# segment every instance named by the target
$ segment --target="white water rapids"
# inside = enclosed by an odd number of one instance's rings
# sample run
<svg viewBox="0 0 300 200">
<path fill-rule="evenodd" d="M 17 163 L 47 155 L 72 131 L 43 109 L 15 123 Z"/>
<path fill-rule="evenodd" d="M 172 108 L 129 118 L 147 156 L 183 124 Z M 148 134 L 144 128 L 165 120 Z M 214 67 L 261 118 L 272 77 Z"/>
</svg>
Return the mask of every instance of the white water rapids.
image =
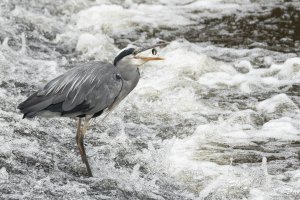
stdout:
<svg viewBox="0 0 300 200">
<path fill-rule="evenodd" d="M 299 1 L 227 0 L 198 1 L 194 0 L 127 0 L 123 1 L 109 0 L 86 1 L 82 0 L 0 0 L 0 199 L 227 199 L 276 200 L 300 199 L 300 37 L 297 28 L 300 23 Z M 91 60 L 105 60 L 111 63 L 118 50 L 130 44 L 138 46 L 153 44 L 158 39 L 168 40 L 171 44 L 158 50 L 158 54 L 167 60 L 149 63 L 140 68 L 141 78 L 137 87 L 117 109 L 104 122 L 100 117 L 94 121 L 84 141 L 94 175 L 91 179 L 86 177 L 86 169 L 80 158 L 75 141 L 76 124 L 74 119 L 62 118 L 45 118 L 23 119 L 16 106 L 45 83 L 68 70 L 76 63 Z M 254 20 L 257 30 L 248 28 L 253 26 Z M 290 24 L 279 29 L 283 23 Z"/>
</svg>

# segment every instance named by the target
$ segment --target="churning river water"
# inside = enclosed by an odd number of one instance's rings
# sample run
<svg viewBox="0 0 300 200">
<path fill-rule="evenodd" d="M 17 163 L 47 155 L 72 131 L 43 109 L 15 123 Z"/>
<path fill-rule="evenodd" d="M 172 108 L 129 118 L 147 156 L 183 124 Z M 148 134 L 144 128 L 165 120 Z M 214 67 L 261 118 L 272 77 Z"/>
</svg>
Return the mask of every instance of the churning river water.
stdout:
<svg viewBox="0 0 300 200">
<path fill-rule="evenodd" d="M 294 200 L 300 198 L 300 24 L 300 1 L 292 0 L 149 0 L 0 0 L 0 199 L 208 199 Z M 137 87 L 119 107 L 106 120 L 100 117 L 93 122 L 85 141 L 86 148 L 94 174 L 92 178 L 86 178 L 86 169 L 80 158 L 75 141 L 76 124 L 74 119 L 62 118 L 46 118 L 23 119 L 16 107 L 23 100 L 48 81 L 63 73 L 77 63 L 92 60 L 104 60 L 111 62 L 118 51 L 130 44 L 137 46 L 153 44 L 159 39 L 165 40 L 171 43 L 157 52 L 167 60 L 145 64 L 141 69 L 141 78 Z"/>
</svg>

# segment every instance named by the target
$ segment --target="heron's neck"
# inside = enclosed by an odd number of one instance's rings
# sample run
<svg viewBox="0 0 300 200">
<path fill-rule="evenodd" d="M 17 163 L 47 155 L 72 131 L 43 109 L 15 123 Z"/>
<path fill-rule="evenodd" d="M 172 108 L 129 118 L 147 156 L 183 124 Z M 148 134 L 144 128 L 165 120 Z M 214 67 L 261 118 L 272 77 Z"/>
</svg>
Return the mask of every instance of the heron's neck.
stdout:
<svg viewBox="0 0 300 200">
<path fill-rule="evenodd" d="M 133 65 L 117 65 L 117 67 L 121 76 L 123 80 L 122 88 L 120 93 L 115 101 L 113 108 L 116 105 L 132 91 L 136 86 L 139 80 L 140 76 L 140 74 L 137 66 Z"/>
<path fill-rule="evenodd" d="M 135 79 L 138 75 L 139 77 L 139 74 L 138 67 L 134 65 L 128 64 L 126 64 L 121 65 L 117 65 L 117 67 L 119 71 L 121 76 L 124 80 L 129 81 Z"/>
</svg>

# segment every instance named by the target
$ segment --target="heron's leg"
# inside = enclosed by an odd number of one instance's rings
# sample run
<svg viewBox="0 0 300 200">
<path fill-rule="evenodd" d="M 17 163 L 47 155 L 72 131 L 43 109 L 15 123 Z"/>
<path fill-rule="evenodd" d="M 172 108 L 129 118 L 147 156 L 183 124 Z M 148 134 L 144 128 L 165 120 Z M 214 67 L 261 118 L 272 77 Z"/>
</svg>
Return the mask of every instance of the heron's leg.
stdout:
<svg viewBox="0 0 300 200">
<path fill-rule="evenodd" d="M 82 129 L 82 133 L 85 137 L 85 135 L 89 126 L 89 122 L 91 118 L 91 116 L 86 116 L 85 119 Z"/>
<path fill-rule="evenodd" d="M 78 128 L 80 131 L 77 130 L 77 134 L 76 139 L 77 143 L 80 153 L 82 160 L 86 165 L 87 171 L 88 171 L 88 175 L 91 177 L 93 176 L 91 171 L 90 167 L 86 154 L 83 141 L 84 140 L 84 136 L 87 130 L 90 118 L 91 117 L 85 117 L 84 123 L 82 129 L 80 124 L 79 122 Z M 81 121 L 80 118 L 79 120 Z"/>
<path fill-rule="evenodd" d="M 80 145 L 80 141 L 82 137 L 81 134 L 82 136 L 81 131 L 82 133 L 81 122 L 81 118 L 79 118 L 78 121 L 77 127 L 76 142 L 79 149 L 82 160 L 84 163 L 83 158 L 83 153 L 82 149 Z"/>
</svg>

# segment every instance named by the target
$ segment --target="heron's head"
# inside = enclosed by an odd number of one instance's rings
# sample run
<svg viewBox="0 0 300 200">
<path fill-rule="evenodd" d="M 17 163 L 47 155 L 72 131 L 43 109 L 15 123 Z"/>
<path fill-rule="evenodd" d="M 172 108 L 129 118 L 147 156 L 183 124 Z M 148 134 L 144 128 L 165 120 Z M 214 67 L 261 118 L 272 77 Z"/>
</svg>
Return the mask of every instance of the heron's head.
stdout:
<svg viewBox="0 0 300 200">
<path fill-rule="evenodd" d="M 161 43 L 156 45 L 140 48 L 126 48 L 120 51 L 120 53 L 115 57 L 114 61 L 114 65 L 119 67 L 122 66 L 128 66 L 128 65 L 137 67 L 147 62 L 152 61 L 164 60 L 164 58 L 156 56 L 157 50 L 154 48 L 164 46 L 166 45 Z M 148 54 L 146 54 L 147 52 L 148 50 Z M 149 56 L 144 56 L 147 55 Z"/>
</svg>

